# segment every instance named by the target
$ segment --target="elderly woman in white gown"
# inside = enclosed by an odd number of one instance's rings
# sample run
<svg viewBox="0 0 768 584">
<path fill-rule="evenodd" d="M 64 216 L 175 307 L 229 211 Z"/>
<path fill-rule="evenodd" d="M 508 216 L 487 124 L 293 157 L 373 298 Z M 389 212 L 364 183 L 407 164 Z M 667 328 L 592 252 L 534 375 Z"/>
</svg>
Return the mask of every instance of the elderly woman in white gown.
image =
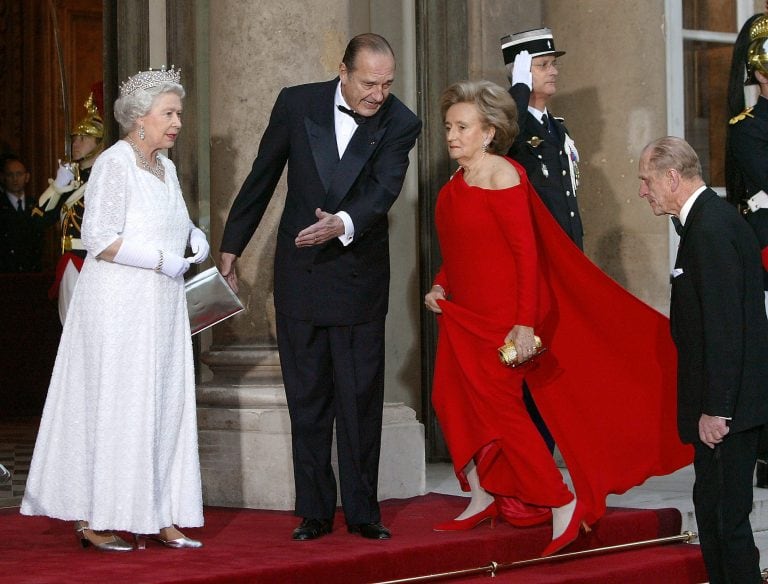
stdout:
<svg viewBox="0 0 768 584">
<path fill-rule="evenodd" d="M 132 532 L 140 548 L 147 536 L 169 547 L 199 547 L 203 544 L 183 535 L 176 527 L 195 527 L 203 525 L 192 349 L 183 278 L 191 263 L 204 262 L 210 249 L 203 232 L 191 223 L 181 192 L 174 164 L 159 151 L 173 146 L 180 130 L 183 90 L 178 69 L 139 72 L 122 85 L 114 114 L 126 135 L 97 159 L 86 192 L 86 210 L 82 227 L 82 240 L 88 252 L 64 327 L 27 482 L 21 513 L 76 521 L 75 531 L 83 546 L 112 551 L 128 551 L 134 548 L 114 531 Z M 194 256 L 184 258 L 188 244 Z"/>
</svg>

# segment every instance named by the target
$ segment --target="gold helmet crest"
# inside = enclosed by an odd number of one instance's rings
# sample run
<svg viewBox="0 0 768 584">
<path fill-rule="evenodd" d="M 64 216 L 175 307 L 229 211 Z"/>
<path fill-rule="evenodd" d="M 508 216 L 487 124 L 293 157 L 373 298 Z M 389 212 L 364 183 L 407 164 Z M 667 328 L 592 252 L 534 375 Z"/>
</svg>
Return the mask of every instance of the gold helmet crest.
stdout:
<svg viewBox="0 0 768 584">
<path fill-rule="evenodd" d="M 763 15 L 755 20 L 750 27 L 749 37 L 750 41 L 747 54 L 747 84 L 756 83 L 757 81 L 754 75 L 755 71 L 759 71 L 764 75 L 768 77 L 768 15 Z"/>
<path fill-rule="evenodd" d="M 71 132 L 72 135 L 91 136 L 99 140 L 103 139 L 104 131 L 103 120 L 93 100 L 93 93 L 90 94 L 84 105 L 87 112 L 85 117 L 81 119 Z"/>
</svg>

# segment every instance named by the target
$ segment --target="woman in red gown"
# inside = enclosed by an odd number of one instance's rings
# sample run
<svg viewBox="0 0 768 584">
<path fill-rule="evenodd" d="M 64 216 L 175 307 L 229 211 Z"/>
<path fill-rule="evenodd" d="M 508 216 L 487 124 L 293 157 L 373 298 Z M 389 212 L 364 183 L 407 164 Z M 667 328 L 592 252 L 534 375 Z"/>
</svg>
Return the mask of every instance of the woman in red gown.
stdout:
<svg viewBox="0 0 768 584">
<path fill-rule="evenodd" d="M 515 103 L 504 89 L 487 81 L 455 83 L 442 94 L 441 105 L 450 157 L 461 166 L 439 193 L 435 216 L 443 264 L 424 300 L 428 309 L 438 314 L 440 326 L 432 398 L 462 488 L 471 492 L 470 504 L 458 517 L 435 526 L 438 531 L 469 529 L 500 514 L 516 526 L 537 524 L 552 519 L 553 539 L 542 555 L 552 554 L 576 539 L 582 521 L 593 522 L 604 512 L 607 492 L 621 492 L 655 474 L 665 474 L 690 462 L 690 451 L 680 444 L 675 432 L 674 351 L 662 316 L 630 296 L 596 269 L 565 237 L 540 203 L 521 166 L 504 156 L 517 133 Z M 641 326 L 639 345 L 653 356 L 662 355 L 658 363 L 642 365 L 647 382 L 628 388 L 629 395 L 620 395 L 627 364 L 607 364 L 604 379 L 594 375 L 595 362 L 590 364 L 591 375 L 584 376 L 583 362 L 589 350 L 563 342 L 558 333 L 579 334 L 585 312 L 588 328 L 602 325 L 569 289 L 586 272 L 589 283 L 581 293 L 614 303 L 628 314 L 629 324 Z M 523 403 L 522 382 L 525 377 L 568 465 L 578 497 L 571 493 Z M 653 435 L 627 439 L 610 436 L 628 424 L 627 418 L 607 422 L 603 419 L 625 415 L 628 404 L 649 416 Z M 551 350 L 529 363 L 513 369 L 500 364 L 496 348 L 512 340 L 523 362 L 535 355 L 534 331 Z M 574 273 L 554 271 L 553 264 L 563 260 Z M 605 355 L 601 334 L 594 347 L 598 357 Z M 554 244 L 558 251 L 551 253 L 544 241 Z M 605 332 L 610 355 L 611 333 Z M 639 393 L 642 406 L 631 397 Z"/>
</svg>

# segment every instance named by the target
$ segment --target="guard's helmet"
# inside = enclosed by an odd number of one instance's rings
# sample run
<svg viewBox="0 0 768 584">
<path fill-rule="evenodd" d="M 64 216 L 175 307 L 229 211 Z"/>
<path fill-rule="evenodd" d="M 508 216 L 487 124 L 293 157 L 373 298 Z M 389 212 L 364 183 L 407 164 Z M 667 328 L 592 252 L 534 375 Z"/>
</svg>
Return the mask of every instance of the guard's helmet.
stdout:
<svg viewBox="0 0 768 584">
<path fill-rule="evenodd" d="M 759 71 L 768 78 L 768 15 L 763 15 L 755 20 L 750 28 L 750 41 L 747 56 L 746 67 L 747 65 L 747 84 L 755 83 L 757 82 L 754 75 L 755 71 Z"/>
</svg>

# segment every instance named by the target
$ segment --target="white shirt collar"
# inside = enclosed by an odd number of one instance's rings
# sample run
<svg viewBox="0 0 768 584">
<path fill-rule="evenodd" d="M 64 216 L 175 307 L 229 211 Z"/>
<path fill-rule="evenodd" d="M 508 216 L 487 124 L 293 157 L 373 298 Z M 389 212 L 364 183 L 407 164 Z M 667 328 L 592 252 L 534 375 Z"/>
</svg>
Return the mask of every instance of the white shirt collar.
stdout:
<svg viewBox="0 0 768 584">
<path fill-rule="evenodd" d="M 542 118 L 544 114 L 550 115 L 547 110 L 546 108 L 542 111 L 535 108 L 529 105 L 528 110 L 541 124 Z"/>
<path fill-rule="evenodd" d="M 22 200 L 22 204 L 23 208 L 26 208 L 25 201 L 25 194 L 20 195 L 16 195 L 8 191 L 4 191 L 9 201 L 16 210 L 19 200 Z"/>
<path fill-rule="evenodd" d="M 678 216 L 683 226 L 686 222 L 687 217 L 693 205 L 696 200 L 707 187 L 703 185 L 693 193 L 686 201 L 683 205 Z"/>
</svg>

